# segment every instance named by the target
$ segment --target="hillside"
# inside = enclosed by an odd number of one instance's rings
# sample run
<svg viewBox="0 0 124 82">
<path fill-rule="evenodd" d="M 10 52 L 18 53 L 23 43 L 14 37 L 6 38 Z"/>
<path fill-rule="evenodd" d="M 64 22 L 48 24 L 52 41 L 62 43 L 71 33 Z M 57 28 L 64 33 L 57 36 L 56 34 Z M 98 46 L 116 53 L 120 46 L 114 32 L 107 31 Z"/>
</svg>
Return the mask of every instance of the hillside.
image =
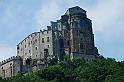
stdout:
<svg viewBox="0 0 124 82">
<path fill-rule="evenodd" d="M 103 57 L 93 60 L 94 61 L 90 63 L 86 63 L 83 58 L 75 58 L 72 60 L 70 60 L 68 56 L 66 56 L 64 61 L 60 62 L 55 65 L 51 66 L 47 66 L 42 69 L 39 70 L 33 73 L 30 73 L 24 76 L 23 73 L 20 73 L 16 76 L 10 78 L 2 79 L 1 77 L 0 82 L 124 82 L 124 61 L 116 61 L 115 59 L 111 58 L 105 58 Z M 53 64 L 57 63 L 55 62 L 57 61 L 53 60 Z"/>
</svg>

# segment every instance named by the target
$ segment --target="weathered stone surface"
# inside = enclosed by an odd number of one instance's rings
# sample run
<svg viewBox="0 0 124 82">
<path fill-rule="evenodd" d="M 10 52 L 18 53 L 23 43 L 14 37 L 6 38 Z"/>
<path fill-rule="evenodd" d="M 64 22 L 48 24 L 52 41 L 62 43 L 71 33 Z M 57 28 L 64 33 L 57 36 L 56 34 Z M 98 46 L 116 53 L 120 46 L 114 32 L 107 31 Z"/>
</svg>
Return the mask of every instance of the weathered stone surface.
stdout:
<svg viewBox="0 0 124 82">
<path fill-rule="evenodd" d="M 90 62 L 96 57 L 94 56 L 98 54 L 98 51 L 96 47 L 94 45 L 94 35 L 92 31 L 92 23 L 90 19 L 88 17 L 87 19 L 86 11 L 81 8 L 77 6 L 75 7 L 69 8 L 65 14 L 61 16 L 61 19 L 56 21 L 56 22 L 51 21 L 51 26 L 47 26 L 47 30 L 40 30 L 40 32 L 35 32 L 26 37 L 26 38 L 17 45 L 17 57 L 13 57 L 1 62 L 0 65 L 0 76 L 4 77 L 2 78 L 10 77 L 17 74 L 17 73 L 22 72 L 26 73 L 30 72 L 35 71 L 49 64 L 50 59 L 54 58 L 58 58 L 58 62 L 59 61 L 63 60 L 64 56 L 70 54 L 71 56 L 71 58 L 78 57 L 84 57 L 84 59 L 88 62 Z"/>
</svg>

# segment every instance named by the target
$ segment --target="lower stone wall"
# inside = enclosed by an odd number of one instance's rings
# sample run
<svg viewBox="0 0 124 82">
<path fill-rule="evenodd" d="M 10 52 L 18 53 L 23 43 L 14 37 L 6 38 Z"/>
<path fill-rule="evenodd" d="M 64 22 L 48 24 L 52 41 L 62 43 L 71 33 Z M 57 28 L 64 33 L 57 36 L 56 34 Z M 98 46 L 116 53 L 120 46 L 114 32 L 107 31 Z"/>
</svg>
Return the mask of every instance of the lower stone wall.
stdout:
<svg viewBox="0 0 124 82">
<path fill-rule="evenodd" d="M 72 58 L 70 59 L 76 58 L 80 58 L 84 57 L 85 61 L 88 62 L 92 62 L 93 60 L 94 58 L 95 60 L 95 55 L 90 55 L 79 53 L 73 52 L 75 53 L 71 53 L 70 57 Z"/>
</svg>

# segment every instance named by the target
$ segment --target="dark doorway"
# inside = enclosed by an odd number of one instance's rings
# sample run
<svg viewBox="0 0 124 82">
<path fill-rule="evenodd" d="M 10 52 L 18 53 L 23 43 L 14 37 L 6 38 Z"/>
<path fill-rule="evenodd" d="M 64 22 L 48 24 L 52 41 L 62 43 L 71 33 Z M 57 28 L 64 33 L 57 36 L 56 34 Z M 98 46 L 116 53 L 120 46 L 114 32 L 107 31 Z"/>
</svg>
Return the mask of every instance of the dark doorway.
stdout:
<svg viewBox="0 0 124 82">
<path fill-rule="evenodd" d="M 26 61 L 26 65 L 30 65 L 31 61 L 32 60 L 28 58 Z"/>
</svg>

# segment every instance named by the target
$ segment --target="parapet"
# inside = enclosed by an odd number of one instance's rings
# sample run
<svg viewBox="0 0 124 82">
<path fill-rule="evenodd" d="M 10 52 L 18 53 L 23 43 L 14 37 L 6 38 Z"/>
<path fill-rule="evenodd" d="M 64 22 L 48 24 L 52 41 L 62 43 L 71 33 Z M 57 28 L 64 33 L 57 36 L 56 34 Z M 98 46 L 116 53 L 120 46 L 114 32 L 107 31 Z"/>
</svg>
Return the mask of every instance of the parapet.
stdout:
<svg viewBox="0 0 124 82">
<path fill-rule="evenodd" d="M 0 66 L 9 62 L 16 59 L 21 59 L 21 57 L 19 56 L 13 56 L 9 58 L 5 60 L 4 59 L 1 63 L 0 61 Z"/>
<path fill-rule="evenodd" d="M 47 30 L 51 30 L 51 26 L 47 26 Z"/>
</svg>

